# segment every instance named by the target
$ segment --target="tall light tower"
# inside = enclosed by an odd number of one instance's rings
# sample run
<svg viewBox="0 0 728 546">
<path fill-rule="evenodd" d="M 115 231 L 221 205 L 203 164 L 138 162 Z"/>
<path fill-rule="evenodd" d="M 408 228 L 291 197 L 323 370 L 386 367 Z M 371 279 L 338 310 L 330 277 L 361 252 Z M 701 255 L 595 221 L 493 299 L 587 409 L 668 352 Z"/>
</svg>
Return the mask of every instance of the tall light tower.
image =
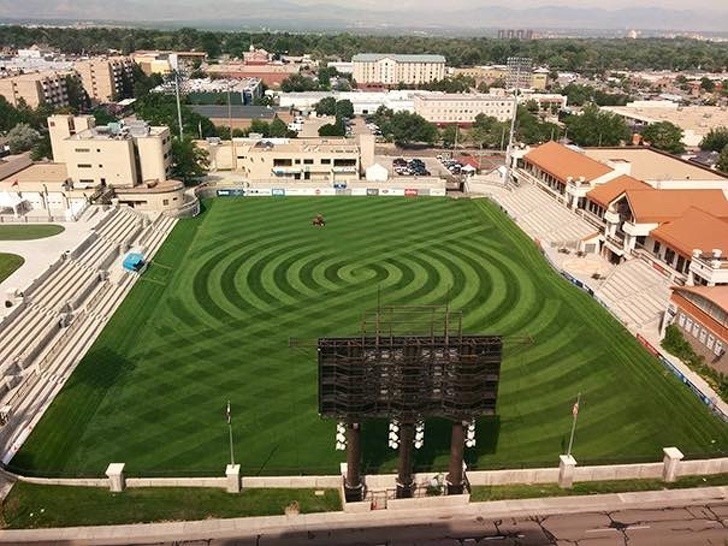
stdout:
<svg viewBox="0 0 728 546">
<path fill-rule="evenodd" d="M 530 87 L 530 83 L 532 70 L 532 62 L 530 58 L 520 57 L 509 57 L 507 63 L 508 69 L 507 74 L 506 87 L 513 92 L 513 112 L 511 122 L 508 144 L 506 151 L 505 166 L 503 184 L 508 185 L 511 175 L 512 152 L 517 114 L 519 89 L 526 87 Z M 523 85 L 525 81 L 528 85 Z M 525 78 L 528 78 L 527 82 Z"/>
</svg>

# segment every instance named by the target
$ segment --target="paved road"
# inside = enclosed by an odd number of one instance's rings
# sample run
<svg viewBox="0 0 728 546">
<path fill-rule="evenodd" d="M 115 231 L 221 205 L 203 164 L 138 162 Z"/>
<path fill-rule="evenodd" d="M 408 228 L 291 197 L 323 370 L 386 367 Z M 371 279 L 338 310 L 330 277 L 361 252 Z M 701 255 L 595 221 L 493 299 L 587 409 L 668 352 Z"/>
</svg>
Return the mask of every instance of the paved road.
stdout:
<svg viewBox="0 0 728 546">
<path fill-rule="evenodd" d="M 151 542 L 130 541 L 126 542 L 115 540 L 113 544 L 183 546 L 397 546 L 603 546 L 728 546 L 728 502 L 721 503 L 647 510 L 627 510 L 493 520 L 479 516 L 466 515 L 435 518 L 426 523 L 416 525 L 343 528 L 332 530 L 317 530 L 311 527 L 286 533 L 264 533 L 255 537 L 242 538 L 204 539 L 168 542 L 156 540 Z M 36 545 L 104 544 L 97 541 L 79 540 L 48 542 L 31 542 Z"/>
</svg>

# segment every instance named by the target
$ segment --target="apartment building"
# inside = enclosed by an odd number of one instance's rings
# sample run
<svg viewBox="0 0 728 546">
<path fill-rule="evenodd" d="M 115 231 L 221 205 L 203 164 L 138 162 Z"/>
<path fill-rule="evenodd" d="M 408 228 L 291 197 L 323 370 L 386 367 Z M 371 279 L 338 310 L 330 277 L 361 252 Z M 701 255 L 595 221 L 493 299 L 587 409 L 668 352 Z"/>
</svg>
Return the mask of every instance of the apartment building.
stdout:
<svg viewBox="0 0 728 546">
<path fill-rule="evenodd" d="M 0 78 L 0 93 L 12 106 L 17 106 L 23 101 L 32 108 L 36 108 L 42 104 L 47 104 L 57 108 L 69 106 L 67 77 L 78 77 L 74 71 L 44 71 Z"/>
<path fill-rule="evenodd" d="M 170 148 L 172 144 L 168 127 L 153 127 L 141 121 L 126 124 L 122 123 L 113 123 L 106 126 L 95 127 L 93 116 L 55 115 L 49 118 L 49 129 L 54 161 L 65 164 L 69 177 L 77 187 L 90 187 L 111 185 L 121 187 L 136 186 L 144 183 L 165 181 L 171 165 Z"/>
<path fill-rule="evenodd" d="M 294 139 L 278 138 L 274 139 L 248 138 L 233 139 L 233 142 L 200 142 L 199 145 L 209 153 L 211 170 L 235 170 L 251 181 L 283 182 L 308 181 L 331 184 L 358 180 L 365 169 L 374 164 L 374 139 L 372 135 L 361 135 L 357 143 L 343 139 Z"/>
<path fill-rule="evenodd" d="M 124 81 L 133 82 L 133 61 L 128 57 L 119 56 L 110 58 L 102 57 L 83 60 L 74 62 L 74 68 L 81 78 L 82 83 L 85 90 L 91 100 L 98 103 L 104 103 L 116 100 L 124 93 Z"/>
<path fill-rule="evenodd" d="M 131 57 L 134 62 L 137 63 L 145 74 L 149 75 L 154 73 L 164 75 L 168 74 L 175 70 L 186 71 L 195 65 L 203 62 L 207 57 L 206 52 L 184 51 L 139 50 L 132 53 Z"/>
<path fill-rule="evenodd" d="M 426 95 L 414 95 L 414 111 L 429 122 L 440 124 L 449 124 L 468 125 L 473 123 L 476 117 L 480 114 L 495 118 L 501 121 L 506 121 L 512 118 L 515 106 L 512 97 L 481 94 L 430 94 Z"/>
<path fill-rule="evenodd" d="M 574 211 L 600 230 L 600 252 L 614 264 L 635 257 L 642 258 L 677 284 L 712 286 L 728 285 L 728 202 L 726 198 L 728 179 L 720 174 L 668 155 L 646 148 L 616 148 L 581 150 L 550 142 L 531 150 L 516 152 L 513 179 L 517 184 L 526 183 L 534 184 Z"/>
<path fill-rule="evenodd" d="M 400 84 L 417 85 L 445 79 L 445 57 L 440 55 L 409 55 L 387 54 L 355 54 L 352 59 L 353 67 L 353 77 L 357 84 L 364 86 L 385 87 L 396 86 Z"/>
</svg>

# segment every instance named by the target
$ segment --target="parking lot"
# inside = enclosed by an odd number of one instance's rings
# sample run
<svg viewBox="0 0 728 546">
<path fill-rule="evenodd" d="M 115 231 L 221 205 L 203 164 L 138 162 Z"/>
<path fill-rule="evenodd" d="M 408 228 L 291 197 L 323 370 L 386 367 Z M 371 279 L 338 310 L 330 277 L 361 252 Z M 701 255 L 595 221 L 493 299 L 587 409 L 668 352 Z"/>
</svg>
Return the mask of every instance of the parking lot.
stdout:
<svg viewBox="0 0 728 546">
<path fill-rule="evenodd" d="M 394 160 L 401 158 L 407 161 L 414 159 L 418 159 L 424 164 L 424 168 L 430 173 L 429 175 L 419 174 L 415 176 L 428 176 L 438 178 L 447 178 L 450 174 L 447 169 L 443 166 L 441 162 L 434 157 L 420 156 L 402 156 L 376 155 L 375 161 L 388 169 L 391 178 L 413 178 L 415 174 L 399 174 L 395 171 Z"/>
</svg>

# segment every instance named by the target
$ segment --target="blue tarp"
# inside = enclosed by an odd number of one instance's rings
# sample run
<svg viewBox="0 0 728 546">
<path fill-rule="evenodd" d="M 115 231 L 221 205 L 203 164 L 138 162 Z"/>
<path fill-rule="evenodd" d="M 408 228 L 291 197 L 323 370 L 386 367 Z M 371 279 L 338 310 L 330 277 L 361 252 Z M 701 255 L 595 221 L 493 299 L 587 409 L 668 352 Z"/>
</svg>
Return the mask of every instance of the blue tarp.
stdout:
<svg viewBox="0 0 728 546">
<path fill-rule="evenodd" d="M 125 258 L 123 262 L 123 266 L 125 270 L 136 272 L 140 271 L 144 264 L 143 255 L 138 253 L 129 253 Z"/>
</svg>

